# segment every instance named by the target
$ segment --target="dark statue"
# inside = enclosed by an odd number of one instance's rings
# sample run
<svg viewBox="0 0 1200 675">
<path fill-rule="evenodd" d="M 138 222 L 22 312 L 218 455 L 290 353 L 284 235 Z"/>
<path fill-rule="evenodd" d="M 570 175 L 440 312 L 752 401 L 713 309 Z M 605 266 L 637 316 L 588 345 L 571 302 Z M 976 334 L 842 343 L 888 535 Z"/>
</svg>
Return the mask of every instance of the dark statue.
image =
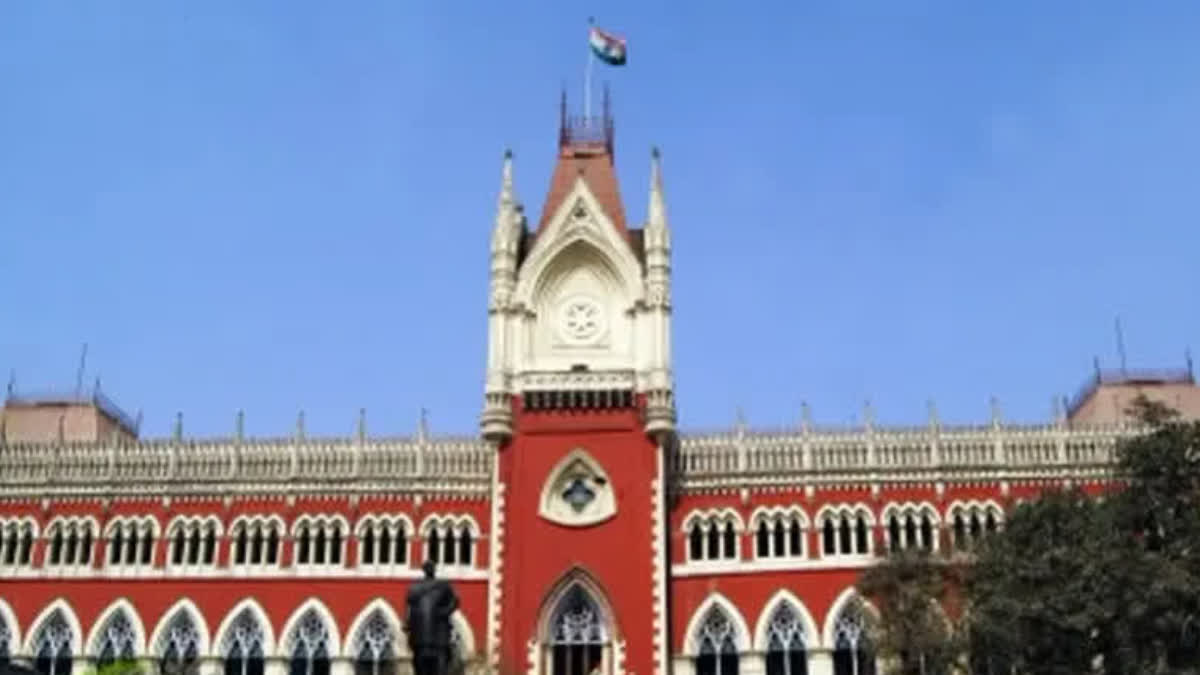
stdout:
<svg viewBox="0 0 1200 675">
<path fill-rule="evenodd" d="M 434 578 L 435 564 L 432 560 L 426 560 L 422 566 L 425 577 L 412 585 L 407 595 L 405 624 L 413 657 L 413 668 L 416 675 L 451 675 L 451 669 L 457 670 L 460 665 L 454 655 L 451 640 L 451 616 L 459 605 L 457 596 L 447 581 Z"/>
</svg>

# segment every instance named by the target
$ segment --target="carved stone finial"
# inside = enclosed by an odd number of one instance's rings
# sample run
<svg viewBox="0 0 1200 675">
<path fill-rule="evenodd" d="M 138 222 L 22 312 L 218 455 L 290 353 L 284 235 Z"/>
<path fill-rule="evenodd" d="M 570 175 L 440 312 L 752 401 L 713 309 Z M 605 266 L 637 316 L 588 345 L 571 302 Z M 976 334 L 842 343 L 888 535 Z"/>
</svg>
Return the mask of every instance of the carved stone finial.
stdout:
<svg viewBox="0 0 1200 675">
<path fill-rule="evenodd" d="M 1052 410 L 1053 420 L 1057 423 L 1061 423 L 1064 418 L 1064 411 L 1060 397 L 1056 395 L 1052 397 Z"/>
<path fill-rule="evenodd" d="M 418 439 L 423 442 L 429 439 L 428 418 L 428 410 L 423 407 L 420 410 L 418 425 Z"/>
<path fill-rule="evenodd" d="M 173 438 L 176 442 L 182 440 L 183 432 L 183 412 L 177 411 L 173 432 Z"/>
<path fill-rule="evenodd" d="M 235 439 L 240 443 L 244 438 L 244 410 L 237 410 L 235 421 Z"/>
<path fill-rule="evenodd" d="M 742 407 L 738 406 L 735 412 L 735 431 L 739 437 L 744 436 L 747 428 L 746 417 Z"/>
<path fill-rule="evenodd" d="M 869 399 L 864 401 L 863 408 L 863 421 L 864 425 L 868 430 L 873 428 L 875 425 L 875 417 L 873 405 Z"/>
<path fill-rule="evenodd" d="M 806 401 L 801 401 L 801 421 L 802 431 L 806 433 L 810 431 L 812 427 L 812 418 L 810 404 Z"/>
<path fill-rule="evenodd" d="M 927 401 L 928 418 L 930 427 L 935 428 L 940 427 L 940 421 L 936 405 L 932 398 Z"/>
<path fill-rule="evenodd" d="M 367 433 L 366 420 L 366 408 L 360 408 L 357 425 L 356 433 L 359 441 L 361 442 L 365 441 Z"/>
<path fill-rule="evenodd" d="M 303 410 L 299 410 L 296 425 L 296 436 L 297 440 L 303 440 L 305 437 L 305 414 Z"/>
<path fill-rule="evenodd" d="M 647 228 L 662 230 L 667 229 L 667 219 L 663 186 L 662 181 L 660 156 L 657 148 L 653 148 L 650 175 L 650 191 L 648 205 L 648 211 L 646 224 Z"/>
<path fill-rule="evenodd" d="M 64 442 L 65 438 L 65 415 L 60 414 L 57 421 L 57 441 L 60 443 Z"/>
<path fill-rule="evenodd" d="M 993 426 L 999 426 L 1002 418 L 1000 404 L 998 398 L 995 396 L 990 397 L 991 418 Z"/>
</svg>

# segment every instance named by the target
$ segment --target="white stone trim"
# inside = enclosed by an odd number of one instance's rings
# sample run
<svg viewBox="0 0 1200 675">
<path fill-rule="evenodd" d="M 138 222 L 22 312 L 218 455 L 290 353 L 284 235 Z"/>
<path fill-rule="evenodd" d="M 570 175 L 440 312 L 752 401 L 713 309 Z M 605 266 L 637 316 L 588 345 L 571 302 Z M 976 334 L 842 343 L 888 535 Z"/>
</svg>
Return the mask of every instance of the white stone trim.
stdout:
<svg viewBox="0 0 1200 675">
<path fill-rule="evenodd" d="M 814 648 L 819 646 L 821 632 L 811 613 L 803 601 L 789 590 L 785 588 L 775 592 L 765 604 L 760 614 L 754 633 L 754 649 L 765 653 L 768 648 L 768 632 L 772 615 L 781 604 L 788 604 L 795 611 L 804 628 L 806 653 L 810 653 Z"/>
<path fill-rule="evenodd" d="M 31 515 L 26 514 L 19 516 L 8 516 L 0 517 L 0 534 L 7 534 L 9 527 L 16 527 L 19 533 L 22 532 L 21 527 L 28 526 L 35 540 L 39 538 L 41 530 L 38 521 Z"/>
<path fill-rule="evenodd" d="M 661 443 L 656 446 L 655 469 L 655 476 L 651 483 L 651 539 L 653 612 L 652 624 L 654 632 L 652 644 L 655 655 L 654 675 L 668 675 L 670 666 L 670 642 L 666 604 L 667 588 L 667 551 L 666 542 L 667 532 L 664 493 L 664 477 L 665 451 Z"/>
<path fill-rule="evenodd" d="M 708 561 L 691 561 L 687 563 L 672 565 L 671 570 L 672 577 L 718 576 L 731 575 L 775 574 L 783 572 L 850 570 L 861 570 L 878 564 L 880 559 L 874 555 L 845 555 L 838 554 L 814 559 L 787 558 L 743 560 L 727 559 Z"/>
<path fill-rule="evenodd" d="M 853 599 L 857 598 L 861 601 L 863 606 L 875 620 L 879 619 L 879 610 L 868 600 L 860 596 L 854 586 L 850 586 L 843 590 L 830 606 L 825 617 L 824 626 L 821 634 L 822 642 L 821 646 L 828 650 L 832 650 L 836 647 L 834 636 L 837 621 L 842 611 Z"/>
<path fill-rule="evenodd" d="M 500 479 L 500 469 L 499 462 L 495 462 L 492 472 L 492 490 L 489 546 L 488 575 L 487 653 L 489 667 L 494 670 L 498 669 L 500 658 L 500 642 L 502 626 L 503 574 L 503 556 L 506 496 L 506 486 Z"/>
<path fill-rule="evenodd" d="M 165 530 L 165 537 L 173 537 L 178 529 L 183 528 L 186 532 L 190 532 L 190 528 L 197 526 L 203 534 L 207 526 L 212 526 L 216 537 L 220 540 L 224 535 L 224 528 L 220 518 L 213 514 L 202 515 L 198 514 L 177 514 L 170 519 Z"/>
<path fill-rule="evenodd" d="M 150 515 L 123 514 L 109 518 L 104 528 L 103 535 L 106 539 L 111 537 L 119 527 L 126 535 L 133 528 L 138 528 L 139 537 L 148 525 L 151 533 L 156 540 L 161 536 L 162 529 L 157 518 Z"/>
<path fill-rule="evenodd" d="M 802 531 L 807 531 L 810 527 L 810 522 L 804 509 L 795 503 L 790 505 L 763 505 L 754 509 L 749 519 L 748 533 L 755 535 L 759 521 L 766 519 L 772 525 L 776 519 L 784 519 L 785 523 L 792 517 L 796 517 L 799 521 Z"/>
<path fill-rule="evenodd" d="M 458 631 L 462 640 L 461 644 L 462 654 L 464 661 L 469 660 L 477 653 L 475 636 L 470 624 L 463 612 L 459 609 L 454 612 L 450 618 L 452 627 Z"/>
<path fill-rule="evenodd" d="M 681 531 L 686 534 L 690 533 L 692 525 L 698 521 L 707 524 L 716 523 L 722 525 L 732 521 L 735 531 L 740 535 L 746 531 L 744 521 L 739 513 L 733 507 L 713 507 L 692 509 L 682 521 Z"/>
<path fill-rule="evenodd" d="M 412 520 L 407 514 L 400 512 L 373 511 L 359 516 L 354 525 L 353 536 L 360 539 L 366 534 L 366 528 L 383 526 L 389 528 L 391 532 L 397 531 L 397 525 L 403 528 L 406 536 L 410 538 L 416 535 L 417 531 Z"/>
<path fill-rule="evenodd" d="M 358 634 L 366 620 L 377 610 L 383 615 L 395 633 L 396 658 L 404 658 L 411 657 L 411 652 L 400 616 L 390 602 L 385 597 L 376 597 L 366 604 L 355 617 L 347 629 L 342 649 L 342 657 L 352 660 L 358 657 L 354 650 Z"/>
<path fill-rule="evenodd" d="M 553 523 L 568 527 L 589 527 L 605 522 L 615 516 L 618 508 L 611 480 L 601 464 L 581 446 L 570 451 L 557 462 L 545 478 L 539 498 L 539 516 Z M 588 487 L 594 491 L 596 497 L 578 513 L 560 496 L 566 481 L 575 476 L 592 478 L 593 485 Z"/>
<path fill-rule="evenodd" d="M 684 644 L 681 653 L 691 657 L 697 656 L 699 652 L 695 638 L 696 634 L 710 609 L 717 607 L 721 609 L 733 624 L 736 634 L 736 641 L 739 654 L 750 651 L 751 632 L 743 616 L 736 606 L 720 592 L 712 591 L 691 615 L 684 634 Z"/>
<path fill-rule="evenodd" d="M 111 618 L 119 612 L 125 612 L 130 621 L 135 637 L 134 652 L 136 656 L 146 655 L 146 631 L 141 617 L 135 606 L 126 598 L 122 597 L 112 602 L 103 610 L 92 624 L 86 643 L 86 651 L 81 653 L 92 658 L 98 658 L 100 645 L 98 643 L 103 637 L 100 632 Z"/>
<path fill-rule="evenodd" d="M 86 646 L 85 637 L 78 616 L 66 598 L 58 597 L 41 610 L 30 624 L 25 636 L 25 644 L 24 655 L 36 655 L 36 640 L 45 623 L 55 610 L 60 610 L 65 620 L 72 632 L 72 654 L 78 660 L 85 652 Z"/>
<path fill-rule="evenodd" d="M 329 636 L 328 653 L 333 657 L 342 653 L 342 644 L 338 626 L 335 617 L 321 599 L 311 595 L 293 610 L 280 632 L 281 637 L 276 648 L 276 656 L 286 659 L 291 657 L 291 649 L 298 622 L 311 610 L 319 616 L 324 624 Z"/>
<path fill-rule="evenodd" d="M 209 630 L 206 619 L 198 607 L 190 598 L 184 597 L 173 604 L 162 614 L 146 644 L 146 655 L 156 657 L 162 657 L 157 648 L 158 644 L 164 637 L 164 633 L 175 618 L 181 612 L 189 615 L 193 624 L 196 628 L 199 638 L 197 649 L 201 658 L 212 655 L 213 649 Z"/>
<path fill-rule="evenodd" d="M 16 616 L 8 602 L 2 597 L 0 597 L 0 618 L 10 631 L 10 638 L 9 646 L 10 656 L 19 654 L 23 645 L 21 628 L 17 621 Z"/>
<path fill-rule="evenodd" d="M 263 651 L 264 657 L 270 657 L 276 653 L 276 644 L 272 622 L 259 602 L 255 598 L 251 597 L 242 600 L 233 606 L 226 614 L 219 625 L 211 647 L 211 653 L 213 657 L 224 658 L 223 646 L 232 623 L 243 610 L 249 610 L 255 617 L 263 633 Z"/>
<path fill-rule="evenodd" d="M 840 519 L 843 515 L 853 520 L 861 515 L 865 517 L 865 521 L 868 528 L 874 528 L 877 524 L 874 512 L 868 504 L 861 502 L 856 503 L 826 504 L 819 510 L 815 519 L 815 528 L 823 528 L 826 520 L 830 518 Z"/>
<path fill-rule="evenodd" d="M 352 531 L 349 522 L 343 515 L 338 513 L 305 512 L 294 518 L 289 535 L 294 538 L 298 536 L 300 528 L 306 525 L 310 528 L 310 532 L 315 532 L 314 528 L 328 527 L 334 524 L 340 525 L 344 537 L 348 537 Z"/>
</svg>

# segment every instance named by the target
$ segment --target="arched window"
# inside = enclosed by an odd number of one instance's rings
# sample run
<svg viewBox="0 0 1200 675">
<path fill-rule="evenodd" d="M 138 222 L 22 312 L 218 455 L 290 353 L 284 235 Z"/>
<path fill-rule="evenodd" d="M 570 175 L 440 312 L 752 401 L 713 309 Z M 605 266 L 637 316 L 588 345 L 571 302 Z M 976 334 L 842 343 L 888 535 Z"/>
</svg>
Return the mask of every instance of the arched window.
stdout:
<svg viewBox="0 0 1200 675">
<path fill-rule="evenodd" d="M 156 650 L 159 660 L 159 675 L 195 675 L 199 668 L 199 650 L 200 636 L 190 612 L 180 609 L 172 618 L 159 640 Z"/>
<path fill-rule="evenodd" d="M 223 650 L 224 660 L 224 675 L 264 675 L 264 632 L 251 609 L 247 608 L 242 610 L 232 623 L 224 640 Z"/>
<path fill-rule="evenodd" d="M 119 661 L 124 662 L 133 660 L 136 656 L 135 647 L 135 637 L 132 624 L 129 617 L 124 609 L 118 609 L 106 621 L 98 637 L 94 647 L 97 665 L 100 669 Z"/>
<path fill-rule="evenodd" d="M 581 586 L 574 586 L 562 597 L 551 618 L 549 641 L 550 645 L 551 675 L 587 675 L 602 665 L 604 647 L 608 640 L 601 612 L 587 592 Z"/>
<path fill-rule="evenodd" d="M 428 543 L 427 558 L 436 563 L 442 563 L 440 555 L 441 550 L 440 541 L 440 533 L 436 527 L 429 532 L 428 539 Z"/>
<path fill-rule="evenodd" d="M 805 635 L 796 610 L 789 604 L 785 602 L 780 604 L 772 614 L 768 628 L 766 666 L 768 675 L 808 675 Z"/>
<path fill-rule="evenodd" d="M 395 675 L 397 670 L 396 663 L 397 635 L 382 611 L 375 608 L 364 622 L 356 635 L 354 643 L 355 665 L 355 675 Z"/>
<path fill-rule="evenodd" d="M 714 605 L 707 613 L 696 637 L 697 648 L 696 675 L 738 675 L 739 661 L 735 630 L 732 623 L 723 610 Z"/>
<path fill-rule="evenodd" d="M 875 657 L 868 632 L 868 623 L 865 611 L 859 602 L 853 601 L 843 608 L 835 626 L 834 637 L 834 675 L 876 675 Z"/>
<path fill-rule="evenodd" d="M 704 531 L 699 522 L 694 522 L 691 527 L 691 531 L 688 532 L 688 556 L 689 560 L 704 560 Z"/>
<path fill-rule="evenodd" d="M 330 675 L 329 632 L 324 622 L 315 609 L 309 609 L 300 618 L 290 637 L 290 652 L 289 675 Z"/>
<path fill-rule="evenodd" d="M 61 611 L 56 609 L 46 620 L 40 629 L 34 642 L 35 669 L 42 675 L 70 675 L 73 661 L 72 646 L 74 636 Z"/>
<path fill-rule="evenodd" d="M 688 561 L 702 561 L 735 560 L 740 557 L 739 535 L 742 529 L 742 524 L 734 515 L 727 513 L 710 513 L 691 516 L 684 524 L 688 539 Z"/>
<path fill-rule="evenodd" d="M 0 614 L 0 668 L 5 666 L 10 662 L 12 647 L 11 648 L 12 637 L 12 631 L 5 621 L 3 616 Z"/>
</svg>

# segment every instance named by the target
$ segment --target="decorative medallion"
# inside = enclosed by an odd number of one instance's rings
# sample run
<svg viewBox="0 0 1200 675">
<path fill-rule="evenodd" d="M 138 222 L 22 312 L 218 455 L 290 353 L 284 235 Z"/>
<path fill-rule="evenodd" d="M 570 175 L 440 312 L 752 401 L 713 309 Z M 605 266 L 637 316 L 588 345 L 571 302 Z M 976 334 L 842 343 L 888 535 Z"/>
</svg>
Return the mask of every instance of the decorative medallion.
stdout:
<svg viewBox="0 0 1200 675">
<path fill-rule="evenodd" d="M 604 328 L 604 320 L 602 307 L 594 300 L 586 297 L 572 297 L 562 304 L 560 311 L 560 331 L 566 339 L 576 342 L 584 342 L 592 340 L 598 337 Z"/>
</svg>

